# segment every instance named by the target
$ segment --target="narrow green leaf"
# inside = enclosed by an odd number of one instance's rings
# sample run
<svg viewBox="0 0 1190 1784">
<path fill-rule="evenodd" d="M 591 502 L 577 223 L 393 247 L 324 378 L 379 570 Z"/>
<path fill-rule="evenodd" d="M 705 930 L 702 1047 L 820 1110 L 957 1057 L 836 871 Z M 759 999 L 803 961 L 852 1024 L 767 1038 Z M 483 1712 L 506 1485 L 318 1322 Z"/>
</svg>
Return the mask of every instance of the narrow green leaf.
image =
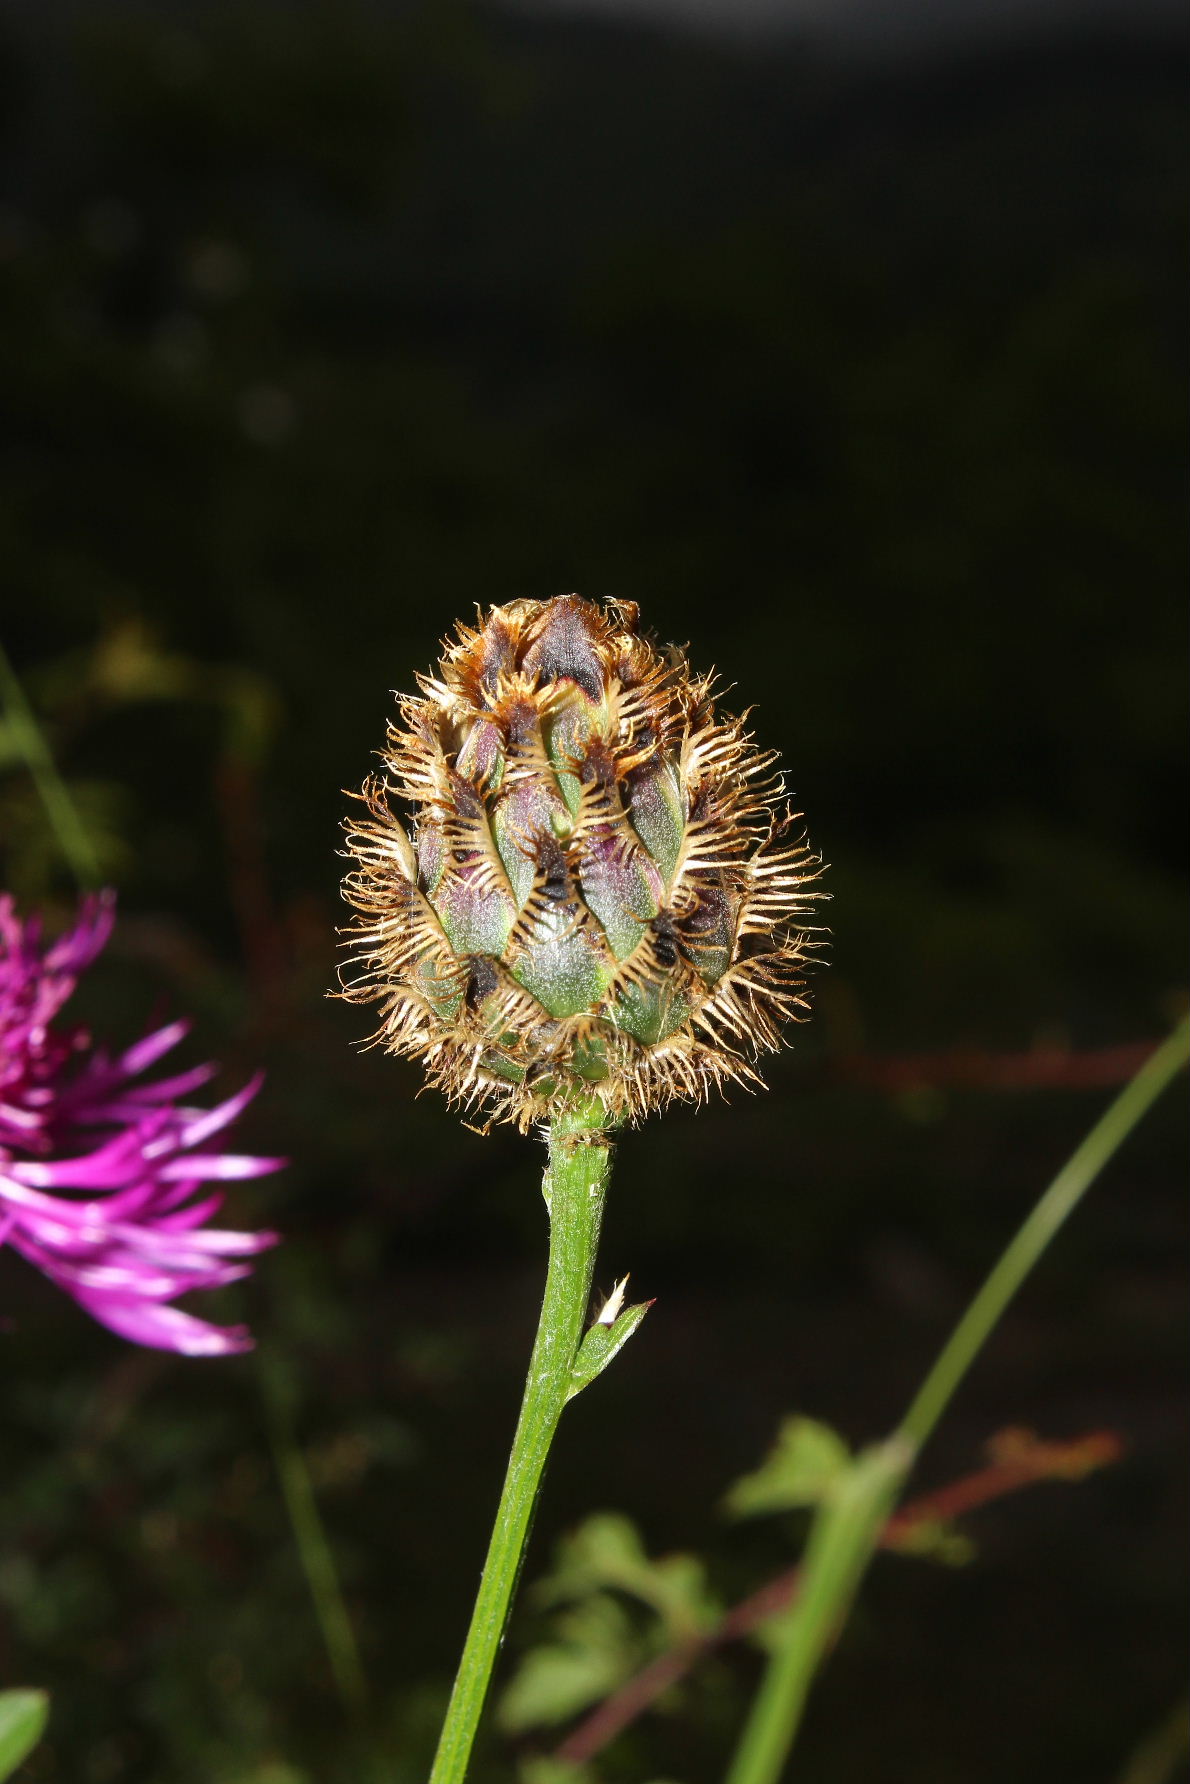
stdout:
<svg viewBox="0 0 1190 1784">
<path fill-rule="evenodd" d="M 0 1780 L 8 1779 L 38 1743 L 45 1729 L 49 1712 L 49 1697 L 45 1691 L 33 1689 L 13 1689 L 0 1693 Z"/>
</svg>

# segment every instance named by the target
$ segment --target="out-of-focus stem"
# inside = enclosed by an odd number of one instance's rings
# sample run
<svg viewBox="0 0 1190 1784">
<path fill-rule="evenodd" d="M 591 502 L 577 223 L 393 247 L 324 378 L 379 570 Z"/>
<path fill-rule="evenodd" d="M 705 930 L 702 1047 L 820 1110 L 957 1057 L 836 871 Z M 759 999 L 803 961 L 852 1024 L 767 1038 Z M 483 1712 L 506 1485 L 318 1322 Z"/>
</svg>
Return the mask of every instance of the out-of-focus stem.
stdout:
<svg viewBox="0 0 1190 1784">
<path fill-rule="evenodd" d="M 598 1102 L 554 1118 L 549 1131 L 549 1159 L 542 1186 L 550 1221 L 549 1259 L 543 1303 L 515 1436 L 473 1614 L 430 1777 L 430 1784 L 462 1784 L 518 1579 L 545 1463 L 572 1383 L 572 1373 L 585 1322 L 610 1163 L 611 1143 Z"/>
<path fill-rule="evenodd" d="M 810 1531 L 799 1598 L 789 1615 L 784 1635 L 768 1666 L 728 1774 L 727 1784 L 778 1784 L 797 1732 L 809 1689 L 825 1651 L 842 1623 L 913 1463 L 992 1330 L 1066 1218 L 1110 1158 L 1190 1057 L 1190 1023 L 1188 1019 L 1160 1046 L 1102 1116 L 1036 1204 L 962 1316 L 892 1438 L 861 1455 L 844 1478 L 837 1495 L 820 1509 Z"/>
<path fill-rule="evenodd" d="M 1190 1022 L 1188 1018 L 1157 1048 L 1097 1122 L 1038 1201 L 964 1313 L 901 1422 L 899 1434 L 919 1448 L 933 1430 L 959 1384 L 1015 1294 L 1073 1208 L 1126 1137 L 1190 1058 Z"/>
</svg>

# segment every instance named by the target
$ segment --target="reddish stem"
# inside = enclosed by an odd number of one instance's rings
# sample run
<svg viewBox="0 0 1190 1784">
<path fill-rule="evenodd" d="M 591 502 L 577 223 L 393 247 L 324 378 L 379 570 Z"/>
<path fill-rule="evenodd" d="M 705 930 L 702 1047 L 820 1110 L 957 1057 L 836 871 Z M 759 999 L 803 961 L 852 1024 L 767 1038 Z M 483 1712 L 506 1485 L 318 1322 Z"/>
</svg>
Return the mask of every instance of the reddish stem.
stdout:
<svg viewBox="0 0 1190 1784">
<path fill-rule="evenodd" d="M 832 1074 L 837 1078 L 891 1093 L 924 1088 L 968 1088 L 1012 1091 L 1043 1088 L 1095 1089 L 1128 1082 L 1160 1044 L 1146 1041 L 1085 1050 L 1045 1045 L 1024 1052 L 996 1053 L 980 1048 L 958 1048 L 936 1053 L 886 1056 L 862 1054 L 842 1056 L 831 1063 Z"/>
</svg>

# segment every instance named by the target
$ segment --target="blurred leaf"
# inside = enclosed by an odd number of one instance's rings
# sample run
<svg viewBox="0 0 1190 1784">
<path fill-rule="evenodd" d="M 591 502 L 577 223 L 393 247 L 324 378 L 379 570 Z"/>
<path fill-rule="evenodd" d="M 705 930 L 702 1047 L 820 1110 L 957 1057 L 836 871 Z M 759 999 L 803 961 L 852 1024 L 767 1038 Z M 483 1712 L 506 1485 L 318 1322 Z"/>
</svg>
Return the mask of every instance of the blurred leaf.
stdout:
<svg viewBox="0 0 1190 1784">
<path fill-rule="evenodd" d="M 262 1765 L 247 1771 L 237 1771 L 221 1780 L 219 1784 L 313 1784 L 311 1773 L 297 1770 L 284 1761 L 267 1760 Z"/>
<path fill-rule="evenodd" d="M 724 1507 L 729 1516 L 742 1517 L 774 1513 L 823 1503 L 833 1496 L 850 1467 L 851 1458 L 847 1445 L 829 1426 L 804 1417 L 793 1417 L 783 1421 L 774 1448 L 758 1470 L 736 1482 L 725 1496 Z"/>
<path fill-rule="evenodd" d="M 606 1696 L 629 1676 L 640 1661 L 640 1644 L 627 1613 L 614 1599 L 599 1593 L 557 1619 L 558 1640 L 530 1650 L 523 1658 L 500 1702 L 498 1717 L 502 1726 L 511 1733 L 562 1722 Z"/>
<path fill-rule="evenodd" d="M 125 620 L 105 633 L 98 641 L 90 658 L 87 678 L 93 691 L 115 704 L 147 700 L 175 700 L 193 698 L 200 689 L 201 667 L 184 656 L 163 651 L 147 627 L 140 620 Z"/>
<path fill-rule="evenodd" d="M 604 1697 L 656 1652 L 699 1634 L 716 1621 L 720 1610 L 707 1591 L 703 1564 L 686 1553 L 650 1559 L 633 1524 L 624 1517 L 605 1512 L 587 1520 L 557 1546 L 555 1570 L 533 1589 L 537 1603 L 566 1607 L 555 1614 L 549 1639 L 525 1655 L 502 1700 L 498 1716 L 508 1730 L 561 1723 Z M 644 1620 L 613 1594 L 623 1594 L 652 1614 Z"/>
<path fill-rule="evenodd" d="M 46 1726 L 49 1710 L 49 1695 L 42 1690 L 14 1689 L 0 1693 L 0 1780 L 7 1779 L 37 1744 Z"/>
<path fill-rule="evenodd" d="M 58 715 L 96 717 L 116 708 L 157 703 L 214 707 L 221 713 L 224 749 L 238 759 L 259 762 L 264 756 L 280 723 L 280 701 L 269 680 L 262 673 L 241 664 L 213 664 L 191 655 L 165 649 L 148 626 L 139 618 L 125 618 L 103 632 L 89 652 L 72 652 L 42 666 L 33 679 L 43 708 Z M 0 738 L 0 762 L 3 757 L 3 742 Z"/>
<path fill-rule="evenodd" d="M 917 1519 L 898 1530 L 890 1529 L 884 1539 L 884 1546 L 897 1552 L 933 1560 L 947 1566 L 959 1567 L 969 1564 L 978 1552 L 975 1543 L 948 1520 L 923 1518 Z"/>
<path fill-rule="evenodd" d="M 603 1590 L 622 1591 L 650 1608 L 661 1618 L 669 1640 L 679 1640 L 700 1632 L 718 1617 L 718 1606 L 707 1591 L 703 1564 L 693 1555 L 674 1554 L 655 1559 L 648 1557 L 635 1526 L 627 1518 L 606 1512 L 589 1518 L 558 1545 L 556 1565 L 552 1573 L 534 1588 L 538 1602 L 547 1604 L 578 1600 Z"/>
<path fill-rule="evenodd" d="M 519 1768 L 520 1784 L 585 1784 L 594 1777 L 589 1767 L 574 1765 L 550 1755 L 532 1755 L 522 1759 Z"/>
<path fill-rule="evenodd" d="M 625 1579 L 635 1579 L 649 1564 L 635 1525 L 624 1516 L 611 1512 L 592 1515 L 558 1543 L 554 1570 L 533 1589 L 538 1601 L 549 1604 L 580 1597 L 612 1583 L 622 1585 Z"/>
</svg>

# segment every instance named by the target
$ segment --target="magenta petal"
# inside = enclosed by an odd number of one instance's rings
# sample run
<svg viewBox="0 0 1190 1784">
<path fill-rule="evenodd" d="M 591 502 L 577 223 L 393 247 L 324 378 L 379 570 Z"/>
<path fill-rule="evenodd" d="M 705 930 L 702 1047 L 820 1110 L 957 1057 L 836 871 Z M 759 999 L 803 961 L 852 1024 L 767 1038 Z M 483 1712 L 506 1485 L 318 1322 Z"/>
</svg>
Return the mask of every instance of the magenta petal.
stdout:
<svg viewBox="0 0 1190 1784">
<path fill-rule="evenodd" d="M 250 1258 L 278 1241 L 273 1232 L 243 1233 L 207 1225 L 223 1203 L 221 1192 L 197 1194 L 203 1184 L 253 1178 L 280 1168 L 280 1159 L 219 1152 L 212 1142 L 238 1118 L 259 1088 L 259 1076 L 208 1111 L 184 1103 L 213 1073 L 205 1064 L 149 1082 L 138 1081 L 188 1032 L 185 1020 L 165 1024 L 113 1058 L 92 1045 L 86 1032 L 53 1023 L 78 978 L 109 938 L 114 917 L 112 897 L 85 899 L 74 929 L 46 949 L 37 919 L 20 920 L 11 899 L 0 895 L 0 1244 L 9 1243 L 103 1324 L 132 1341 L 194 1355 L 229 1354 L 252 1343 L 244 1328 L 219 1328 L 167 1304 L 191 1290 L 217 1288 L 250 1273 Z"/>
<path fill-rule="evenodd" d="M 101 1202 L 92 1200 L 88 1205 L 95 1209 L 99 1217 L 107 1222 L 130 1221 L 152 1215 L 155 1225 L 162 1214 L 184 1202 L 189 1192 L 183 1184 L 165 1188 L 154 1176 L 145 1174 L 139 1182 L 110 1194 Z"/>
<path fill-rule="evenodd" d="M 209 1082 L 215 1075 L 215 1067 L 205 1064 L 148 1085 L 123 1086 L 101 1092 L 102 1120 L 137 1122 L 163 1103 L 173 1103 Z M 85 1119 L 92 1106 L 91 1098 L 79 1097 L 77 1112 L 80 1119 Z"/>
<path fill-rule="evenodd" d="M 108 891 L 84 897 L 79 922 L 44 953 L 44 966 L 51 974 L 64 974 L 74 978 L 97 957 L 109 940 L 115 921 L 115 894 Z"/>
<path fill-rule="evenodd" d="M 13 1162 L 8 1167 L 9 1174 L 18 1181 L 43 1188 L 118 1188 L 133 1182 L 144 1170 L 145 1158 L 152 1148 L 142 1139 L 138 1145 L 138 1134 L 126 1132 L 107 1145 L 91 1153 L 46 1164 L 32 1161 Z"/>
<path fill-rule="evenodd" d="M 179 1019 L 144 1037 L 120 1055 L 114 1066 L 121 1077 L 128 1078 L 138 1075 L 179 1044 L 193 1025 L 187 1020 Z"/>
<path fill-rule="evenodd" d="M 198 1227 L 204 1227 L 221 1209 L 225 1199 L 223 1191 L 217 1191 L 197 1201 L 187 1202 L 177 1205 L 163 1197 L 155 1212 L 154 1225 L 158 1231 L 190 1231 Z"/>
<path fill-rule="evenodd" d="M 204 1229 L 194 1230 L 157 1227 L 153 1232 L 175 1244 L 187 1243 L 194 1255 L 208 1254 L 249 1255 L 271 1248 L 279 1242 L 279 1233 L 268 1230 L 247 1233 L 229 1229 Z M 155 1248 L 156 1237 L 140 1241 L 149 1249 Z"/>
<path fill-rule="evenodd" d="M 203 1112 L 188 1120 L 181 1130 L 181 1143 L 188 1147 L 198 1146 L 233 1122 L 257 1094 L 263 1081 L 263 1075 L 257 1073 L 240 1091 L 211 1110 Z"/>
<path fill-rule="evenodd" d="M 254 1342 L 245 1326 L 225 1328 L 201 1320 L 172 1306 L 84 1291 L 77 1294 L 76 1299 L 94 1318 L 122 1337 L 138 1344 L 193 1356 L 209 1356 L 235 1354 L 251 1349 Z"/>
<path fill-rule="evenodd" d="M 40 1114 L 32 1110 L 24 1109 L 5 1103 L 0 1103 L 0 1120 L 28 1133 L 34 1132 L 41 1127 L 43 1119 Z"/>
<path fill-rule="evenodd" d="M 182 1178 L 195 1182 L 211 1180 L 244 1180 L 271 1173 L 283 1167 L 287 1161 L 281 1158 L 226 1154 L 198 1154 L 179 1157 L 166 1162 L 158 1169 L 162 1181 L 174 1181 Z"/>
<path fill-rule="evenodd" d="M 174 1272 L 110 1263 L 90 1264 L 83 1262 L 63 1268 L 55 1262 L 47 1267 L 45 1260 L 30 1256 L 58 1283 L 73 1295 L 99 1293 L 166 1302 L 192 1290 L 222 1287 L 250 1273 L 247 1266 L 216 1266 L 201 1272 Z"/>
<path fill-rule="evenodd" d="M 0 1175 L 0 1201 L 21 1220 L 27 1211 L 66 1220 L 78 1225 L 92 1218 L 106 1205 L 92 1202 L 75 1202 L 49 1195 L 16 1177 L 15 1172 L 23 1167 L 9 1165 L 5 1173 Z"/>
</svg>

